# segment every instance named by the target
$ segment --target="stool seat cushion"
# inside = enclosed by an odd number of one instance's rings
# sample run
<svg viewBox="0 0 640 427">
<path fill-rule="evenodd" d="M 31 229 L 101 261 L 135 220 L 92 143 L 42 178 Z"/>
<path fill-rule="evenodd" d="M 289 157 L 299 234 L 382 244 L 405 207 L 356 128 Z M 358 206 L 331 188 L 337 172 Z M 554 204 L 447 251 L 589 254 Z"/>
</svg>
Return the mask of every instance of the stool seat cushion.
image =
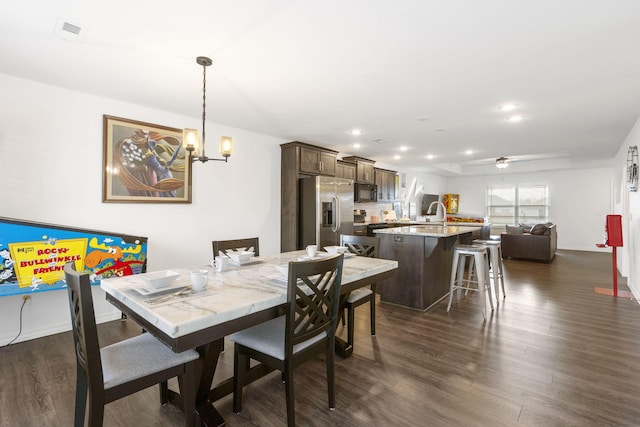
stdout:
<svg viewBox="0 0 640 427">
<path fill-rule="evenodd" d="M 459 253 L 470 253 L 485 252 L 487 251 L 487 247 L 482 245 L 472 245 L 460 244 L 462 245 L 455 246 L 454 250 Z"/>
<path fill-rule="evenodd" d="M 487 245 L 499 246 L 502 243 L 498 240 L 475 240 L 472 242 L 480 244 Z"/>
</svg>

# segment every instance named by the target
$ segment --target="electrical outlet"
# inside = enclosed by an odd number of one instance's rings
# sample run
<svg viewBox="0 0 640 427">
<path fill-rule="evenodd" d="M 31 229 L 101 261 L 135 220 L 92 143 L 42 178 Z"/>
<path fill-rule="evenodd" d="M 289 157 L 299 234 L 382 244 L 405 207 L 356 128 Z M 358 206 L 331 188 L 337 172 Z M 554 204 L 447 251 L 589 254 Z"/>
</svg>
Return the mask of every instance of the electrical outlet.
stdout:
<svg viewBox="0 0 640 427">
<path fill-rule="evenodd" d="M 23 300 L 25 301 L 30 299 L 32 297 L 29 295 L 23 295 Z"/>
</svg>

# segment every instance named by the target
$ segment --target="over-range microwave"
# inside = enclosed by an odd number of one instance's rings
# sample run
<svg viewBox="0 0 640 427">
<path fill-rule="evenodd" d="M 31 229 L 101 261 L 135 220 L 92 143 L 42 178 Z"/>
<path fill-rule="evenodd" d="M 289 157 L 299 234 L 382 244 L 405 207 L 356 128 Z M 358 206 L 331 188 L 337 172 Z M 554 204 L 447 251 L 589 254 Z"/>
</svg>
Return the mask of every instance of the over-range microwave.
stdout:
<svg viewBox="0 0 640 427">
<path fill-rule="evenodd" d="M 377 202 L 377 185 L 373 184 L 368 184 L 354 183 L 354 202 L 366 203 L 367 202 Z"/>
</svg>

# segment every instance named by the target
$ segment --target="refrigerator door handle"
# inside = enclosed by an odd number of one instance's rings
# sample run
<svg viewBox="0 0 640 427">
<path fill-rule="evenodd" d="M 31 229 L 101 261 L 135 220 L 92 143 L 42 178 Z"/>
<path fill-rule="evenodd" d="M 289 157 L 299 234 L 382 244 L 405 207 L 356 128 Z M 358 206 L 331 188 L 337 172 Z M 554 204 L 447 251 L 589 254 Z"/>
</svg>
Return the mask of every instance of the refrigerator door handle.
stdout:
<svg viewBox="0 0 640 427">
<path fill-rule="evenodd" d="M 335 233 L 339 230 L 340 220 L 340 201 L 339 196 L 335 195 L 333 196 L 335 203 L 335 211 L 334 209 L 335 214 L 333 219 L 334 223 L 332 227 L 332 231 Z"/>
</svg>

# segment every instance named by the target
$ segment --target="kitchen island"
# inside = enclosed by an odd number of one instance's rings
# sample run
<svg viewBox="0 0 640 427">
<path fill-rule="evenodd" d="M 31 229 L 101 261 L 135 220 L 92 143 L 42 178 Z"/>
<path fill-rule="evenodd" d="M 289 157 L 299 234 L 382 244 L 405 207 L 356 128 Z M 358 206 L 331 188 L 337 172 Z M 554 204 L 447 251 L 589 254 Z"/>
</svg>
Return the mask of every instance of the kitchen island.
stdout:
<svg viewBox="0 0 640 427">
<path fill-rule="evenodd" d="M 382 301 L 425 311 L 432 307 L 448 294 L 454 247 L 459 244 L 467 244 L 471 242 L 473 233 L 481 229 L 482 223 L 477 226 L 448 226 L 420 225 L 381 229 L 375 231 L 376 236 L 380 237 L 379 258 L 398 260 L 398 270 L 393 278 L 384 280 L 378 284 L 378 290 Z"/>
<path fill-rule="evenodd" d="M 411 221 L 407 222 L 401 221 L 387 221 L 385 222 L 366 222 L 359 224 L 354 224 L 354 228 L 357 225 L 366 227 L 366 234 L 370 236 L 375 236 L 376 231 L 382 229 L 389 228 L 413 226 L 427 226 L 429 227 L 442 226 L 442 221 L 433 222 L 419 221 Z M 448 227 L 457 226 L 455 227 L 466 226 L 475 227 L 474 238 L 485 239 L 490 239 L 491 227 L 491 223 L 475 222 L 474 223 L 468 222 L 447 222 Z"/>
</svg>

